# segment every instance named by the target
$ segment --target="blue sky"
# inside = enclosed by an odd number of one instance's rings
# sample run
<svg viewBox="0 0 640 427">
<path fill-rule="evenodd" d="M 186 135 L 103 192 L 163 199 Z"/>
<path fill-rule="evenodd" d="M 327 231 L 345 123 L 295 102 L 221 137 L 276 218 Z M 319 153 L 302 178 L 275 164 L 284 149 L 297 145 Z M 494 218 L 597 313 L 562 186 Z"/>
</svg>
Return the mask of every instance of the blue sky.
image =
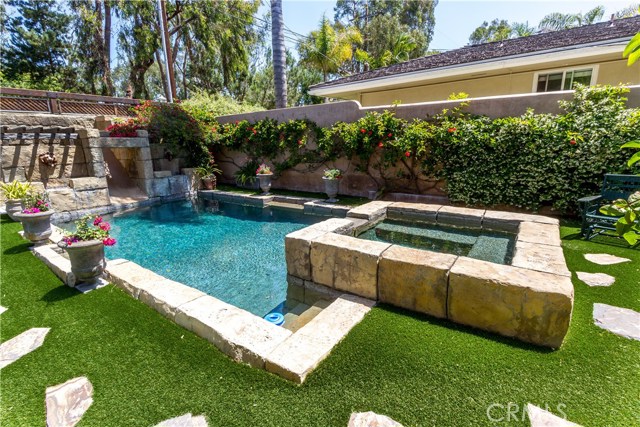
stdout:
<svg viewBox="0 0 640 427">
<path fill-rule="evenodd" d="M 568 13 L 585 12 L 598 5 L 605 5 L 605 18 L 608 19 L 613 12 L 624 8 L 631 4 L 638 3 L 638 0 L 566 1 L 536 0 L 511 0 L 497 1 L 475 0 L 440 0 L 435 10 L 436 20 L 434 35 L 430 48 L 435 49 L 453 49 L 466 45 L 471 32 L 485 21 L 490 21 L 496 18 L 505 19 L 511 22 L 528 22 L 530 26 L 536 26 L 542 17 L 549 13 L 556 12 Z M 315 0 L 283 0 L 283 9 L 285 25 L 291 30 L 298 33 L 306 34 L 315 29 L 324 13 L 333 20 L 335 1 Z M 268 6 L 263 5 L 259 13 L 266 11 Z M 295 44 L 291 41 L 287 41 L 289 48 Z M 264 0 L 265 5 L 270 4 L 269 0 Z"/>
</svg>

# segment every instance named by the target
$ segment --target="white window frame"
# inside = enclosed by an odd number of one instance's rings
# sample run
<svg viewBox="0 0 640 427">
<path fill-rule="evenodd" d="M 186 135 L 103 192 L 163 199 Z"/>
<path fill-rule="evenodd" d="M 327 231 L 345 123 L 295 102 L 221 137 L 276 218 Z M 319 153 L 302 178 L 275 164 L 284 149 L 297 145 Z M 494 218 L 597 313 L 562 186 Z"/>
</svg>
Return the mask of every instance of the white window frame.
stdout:
<svg viewBox="0 0 640 427">
<path fill-rule="evenodd" d="M 540 75 L 550 74 L 562 72 L 563 74 L 561 86 L 563 88 L 565 83 L 566 73 L 570 71 L 576 71 L 588 69 L 592 69 L 591 80 L 589 84 L 591 86 L 596 85 L 598 73 L 599 64 L 586 64 L 584 65 L 579 65 L 568 67 L 545 70 L 541 70 L 534 73 L 534 76 L 532 86 L 532 93 L 550 93 L 548 92 L 537 92 L 538 79 Z M 556 91 L 550 91 L 553 92 L 558 92 Z M 564 90 L 562 88 L 560 91 Z"/>
</svg>

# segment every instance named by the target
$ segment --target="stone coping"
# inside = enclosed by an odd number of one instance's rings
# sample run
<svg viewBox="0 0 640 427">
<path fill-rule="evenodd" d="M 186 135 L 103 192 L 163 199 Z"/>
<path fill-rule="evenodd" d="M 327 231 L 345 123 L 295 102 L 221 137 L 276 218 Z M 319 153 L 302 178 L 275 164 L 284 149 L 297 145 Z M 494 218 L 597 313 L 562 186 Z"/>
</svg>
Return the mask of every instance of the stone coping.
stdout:
<svg viewBox="0 0 640 427">
<path fill-rule="evenodd" d="M 558 220 L 542 216 L 428 204 L 374 201 L 349 210 L 345 219 L 333 219 L 318 223 L 287 235 L 284 242 L 290 283 L 300 280 L 340 292 L 345 292 L 435 316 L 536 344 L 556 348 L 560 346 L 569 327 L 573 304 L 573 287 L 561 247 Z M 503 265 L 474 259 L 356 238 L 361 233 L 387 218 L 516 233 L 516 246 L 512 265 Z"/>
<path fill-rule="evenodd" d="M 294 333 L 284 328 L 273 324 L 255 315 L 188 286 L 168 279 L 125 259 L 108 260 L 105 272 L 106 278 L 113 284 L 174 322 L 208 341 L 235 361 L 266 370 L 301 385 L 312 371 L 329 355 L 331 351 L 368 312 L 376 302 L 353 295 L 339 293 L 331 303 L 305 325 Z M 61 254 L 56 244 L 38 246 L 33 249 L 34 255 L 40 259 L 60 278 L 69 286 L 76 286 L 76 281 L 69 260 Z M 53 238 L 61 238 L 57 230 Z"/>
</svg>

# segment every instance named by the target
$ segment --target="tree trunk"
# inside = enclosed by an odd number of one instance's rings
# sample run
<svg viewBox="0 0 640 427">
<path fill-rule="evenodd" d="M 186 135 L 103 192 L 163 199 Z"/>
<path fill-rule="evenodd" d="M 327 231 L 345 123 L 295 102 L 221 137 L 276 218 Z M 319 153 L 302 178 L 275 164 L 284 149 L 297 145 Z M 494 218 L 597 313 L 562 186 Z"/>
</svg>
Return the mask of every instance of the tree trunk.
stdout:
<svg viewBox="0 0 640 427">
<path fill-rule="evenodd" d="M 272 39 L 273 61 L 274 72 L 275 100 L 276 108 L 287 108 L 286 60 L 286 55 L 284 41 L 284 26 L 282 8 L 282 0 L 271 0 L 272 26 Z"/>
<path fill-rule="evenodd" d="M 114 96 L 115 94 L 114 86 L 110 68 L 111 50 L 111 23 L 112 19 L 111 12 L 111 0 L 105 0 L 104 7 L 105 16 L 104 25 L 104 70 L 105 82 L 109 96 Z"/>
<path fill-rule="evenodd" d="M 174 58 L 171 52 L 171 43 L 170 36 L 168 28 L 168 24 L 166 10 L 166 0 L 160 0 L 161 7 L 162 25 L 161 31 L 163 31 L 165 35 L 165 46 L 166 60 L 168 63 L 168 69 L 172 98 L 175 100 L 177 96 L 177 91 L 174 73 Z"/>
</svg>

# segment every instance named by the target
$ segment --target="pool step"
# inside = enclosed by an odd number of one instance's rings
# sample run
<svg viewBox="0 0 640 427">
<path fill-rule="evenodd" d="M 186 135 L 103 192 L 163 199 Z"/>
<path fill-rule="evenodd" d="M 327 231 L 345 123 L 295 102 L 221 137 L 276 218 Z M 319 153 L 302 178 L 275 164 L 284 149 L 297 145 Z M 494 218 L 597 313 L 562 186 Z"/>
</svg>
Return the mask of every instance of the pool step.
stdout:
<svg viewBox="0 0 640 427">
<path fill-rule="evenodd" d="M 311 306 L 301 303 L 296 306 L 289 312 L 284 315 L 285 321 L 283 327 L 293 332 L 295 332 L 309 322 L 325 308 L 329 306 L 330 301 L 321 299 L 317 301 Z"/>
</svg>

